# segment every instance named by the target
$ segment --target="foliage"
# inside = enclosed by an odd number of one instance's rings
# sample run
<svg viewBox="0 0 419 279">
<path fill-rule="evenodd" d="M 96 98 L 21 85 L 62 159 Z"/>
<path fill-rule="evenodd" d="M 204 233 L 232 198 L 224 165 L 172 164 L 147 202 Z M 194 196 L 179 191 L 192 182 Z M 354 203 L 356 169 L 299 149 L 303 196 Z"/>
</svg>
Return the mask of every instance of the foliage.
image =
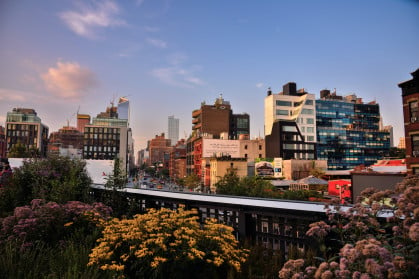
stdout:
<svg viewBox="0 0 419 279">
<path fill-rule="evenodd" d="M 275 250 L 263 247 L 262 245 L 251 245 L 249 248 L 249 255 L 248 260 L 244 264 L 242 268 L 242 273 L 240 274 L 240 278 L 256 278 L 263 279 L 274 278 L 278 275 L 278 271 L 284 263 L 283 259 L 284 257 L 280 250 Z"/>
<path fill-rule="evenodd" d="M 238 248 L 238 242 L 232 234 L 233 229 L 225 225 L 217 224 L 215 220 L 209 219 L 201 226 L 196 215 L 197 210 L 185 210 L 181 207 L 177 210 L 163 209 L 159 210 L 151 209 L 147 214 L 136 215 L 134 219 L 113 220 L 108 223 L 103 232 L 103 238 L 98 240 L 99 244 L 95 247 L 90 255 L 89 265 L 97 265 L 103 270 L 111 270 L 120 272 L 121 277 L 138 278 L 166 278 L 169 273 L 171 278 L 226 278 L 227 274 L 234 274 L 240 271 L 241 265 L 245 262 L 247 251 Z"/>
<path fill-rule="evenodd" d="M 11 147 L 9 152 L 8 153 L 8 157 L 11 158 L 33 158 L 40 157 L 40 154 L 39 149 L 35 148 L 37 147 L 32 147 L 28 148 L 25 144 L 18 142 Z"/>
<path fill-rule="evenodd" d="M 184 178 L 184 186 L 188 187 L 188 188 L 192 189 L 196 187 L 200 184 L 201 180 L 195 173 L 193 173 Z"/>
<path fill-rule="evenodd" d="M 29 204 L 32 199 L 41 199 L 62 203 L 73 200 L 77 200 L 85 202 L 89 201 L 89 189 L 91 182 L 85 167 L 85 162 L 81 160 L 58 156 L 45 159 L 35 159 L 25 160 L 20 168 L 15 168 L 12 178 L 6 187 L 2 188 L 0 192 L 0 210 L 2 216 L 11 213 L 15 207 Z"/>
<path fill-rule="evenodd" d="M 243 196 L 267 198 L 283 199 L 296 200 L 308 200 L 312 198 L 322 198 L 321 194 L 315 191 L 302 190 L 294 191 L 279 191 L 271 184 L 269 180 L 265 180 L 258 176 L 251 177 L 247 177 L 239 178 L 233 168 L 214 185 L 217 187 L 217 193 L 227 195 Z"/>
<path fill-rule="evenodd" d="M 280 192 L 279 198 L 291 200 L 300 200 L 305 201 L 309 200 L 313 198 L 320 198 L 324 197 L 318 192 L 313 190 L 294 190 L 296 191 L 286 190 L 288 191 L 284 191 Z"/>
<path fill-rule="evenodd" d="M 42 242 L 48 244 L 54 244 L 69 237 L 76 231 L 83 229 L 86 233 L 101 225 L 110 215 L 111 209 L 100 203 L 94 203 L 91 205 L 76 201 L 71 201 L 61 205 L 54 202 L 45 202 L 45 200 L 36 199 L 32 201 L 30 206 L 17 207 L 14 211 L 13 215 L 0 219 L 0 245 L 12 241 L 20 243 L 22 247 L 29 247 L 38 242 Z"/>
<path fill-rule="evenodd" d="M 230 169 L 215 185 L 217 188 L 217 193 L 220 194 L 241 196 L 264 197 L 274 197 L 274 187 L 268 180 L 264 180 L 258 176 L 250 177 L 246 177 L 240 178 L 234 169 Z"/>
<path fill-rule="evenodd" d="M 310 225 L 307 235 L 313 238 L 313 242 L 318 241 L 319 252 L 324 258 L 322 263 L 317 266 L 306 266 L 305 260 L 301 259 L 288 261 L 279 273 L 279 278 L 419 278 L 419 270 L 416 264 L 419 259 L 419 225 L 418 221 L 419 215 L 419 176 L 410 176 L 397 186 L 395 191 L 378 191 L 371 188 L 364 190 L 357 204 L 350 208 L 345 210 L 338 205 L 327 210 L 328 220 L 314 223 Z"/>
<path fill-rule="evenodd" d="M 406 158 L 406 149 L 402 149 L 395 147 L 391 147 L 389 150 L 388 156 L 392 158 L 397 158 L 402 159 Z"/>
<path fill-rule="evenodd" d="M 58 244 L 52 247 L 48 246 L 43 243 L 36 243 L 29 249 L 23 249 L 18 245 L 12 242 L 8 242 L 2 249 L 2 253 L 0 253 L 0 262 L 1 278 L 16 279 L 61 278 L 100 279 L 107 279 L 115 278 L 111 272 L 105 272 L 94 267 L 87 267 L 88 257 L 93 242 L 88 244 L 86 241 L 82 242 L 78 241 L 70 241 L 63 244 Z"/>
<path fill-rule="evenodd" d="M 87 267 L 88 257 L 90 250 L 94 245 L 102 230 L 102 223 L 110 217 L 111 209 L 101 204 L 97 203 L 90 205 L 74 201 L 62 205 L 52 202 L 46 202 L 42 200 L 33 200 L 30 206 L 17 207 L 12 215 L 0 220 L 0 268 L 3 278 L 106 278 L 106 274 L 93 268 Z"/>
</svg>

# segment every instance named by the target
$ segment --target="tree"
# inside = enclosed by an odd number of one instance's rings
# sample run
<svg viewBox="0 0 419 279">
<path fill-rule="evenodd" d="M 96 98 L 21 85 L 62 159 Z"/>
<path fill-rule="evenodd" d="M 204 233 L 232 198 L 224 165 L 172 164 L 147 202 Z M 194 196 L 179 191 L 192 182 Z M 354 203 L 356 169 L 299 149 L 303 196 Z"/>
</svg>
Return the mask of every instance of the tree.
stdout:
<svg viewBox="0 0 419 279">
<path fill-rule="evenodd" d="M 185 210 L 181 207 L 176 210 L 164 209 L 151 209 L 147 214 L 137 215 L 132 219 L 115 219 L 108 223 L 103 232 L 103 237 L 98 240 L 98 244 L 91 252 L 89 266 L 97 265 L 101 269 L 119 272 L 122 278 L 167 278 L 169 273 L 171 278 L 230 278 L 241 270 L 241 266 L 246 260 L 248 251 L 239 248 L 239 244 L 232 233 L 234 228 L 221 224 L 217 224 L 215 219 L 207 219 L 202 226 L 198 221 L 197 210 Z"/>
<path fill-rule="evenodd" d="M 196 187 L 200 184 L 201 181 L 199 177 L 194 173 L 191 174 L 184 178 L 184 182 L 185 186 L 191 189 L 195 188 Z"/>
<path fill-rule="evenodd" d="M 128 181 L 126 172 L 121 168 L 121 163 L 119 158 L 114 158 L 114 164 L 113 173 L 107 176 L 105 186 L 107 189 L 107 191 L 104 191 L 102 198 L 103 203 L 107 205 L 112 207 L 114 215 L 119 217 L 126 214 L 130 214 L 130 206 L 129 201 L 125 195 L 119 190 L 124 189 Z"/>
<path fill-rule="evenodd" d="M 89 192 L 91 181 L 85 168 L 86 164 L 83 160 L 71 159 L 67 157 L 54 156 L 44 159 L 35 159 L 25 160 L 20 168 L 15 168 L 11 181 L 0 192 L 0 212 L 6 214 L 18 206 L 28 205 L 32 199 L 42 199 L 48 201 L 53 201 L 59 203 L 75 200 L 86 202 L 90 202 Z"/>
</svg>

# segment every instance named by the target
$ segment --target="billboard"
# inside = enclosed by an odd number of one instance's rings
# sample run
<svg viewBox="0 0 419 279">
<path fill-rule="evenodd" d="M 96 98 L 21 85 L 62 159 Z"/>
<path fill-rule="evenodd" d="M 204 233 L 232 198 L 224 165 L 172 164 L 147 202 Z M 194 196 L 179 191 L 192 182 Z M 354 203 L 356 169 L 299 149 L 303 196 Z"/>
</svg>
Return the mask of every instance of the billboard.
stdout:
<svg viewBox="0 0 419 279">
<path fill-rule="evenodd" d="M 212 139 L 203 139 L 203 146 L 202 157 L 206 158 L 211 157 L 215 155 L 220 156 L 224 155 L 226 156 L 230 156 L 233 158 L 240 158 L 240 143 L 238 140 L 234 140 Z"/>
<path fill-rule="evenodd" d="M 282 171 L 282 158 L 256 158 L 255 161 L 255 175 L 259 176 L 279 178 L 283 176 Z"/>
</svg>

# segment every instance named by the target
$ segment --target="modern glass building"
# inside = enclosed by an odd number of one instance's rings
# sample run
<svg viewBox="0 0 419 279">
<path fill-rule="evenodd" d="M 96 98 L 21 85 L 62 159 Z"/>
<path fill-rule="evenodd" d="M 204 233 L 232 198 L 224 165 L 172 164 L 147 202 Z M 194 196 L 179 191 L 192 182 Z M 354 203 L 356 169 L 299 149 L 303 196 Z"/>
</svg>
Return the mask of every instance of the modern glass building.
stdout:
<svg viewBox="0 0 419 279">
<path fill-rule="evenodd" d="M 124 119 L 128 121 L 128 126 L 129 124 L 130 119 L 130 115 L 129 100 L 125 97 L 120 97 L 118 103 L 117 111 L 119 120 L 120 119 Z"/>
<path fill-rule="evenodd" d="M 344 97 L 338 96 L 334 93 L 331 94 L 329 90 L 322 90 L 320 99 L 316 101 L 317 146 L 317 160 L 327 160 L 329 170 L 348 170 L 360 165 L 368 166 L 374 164 L 378 160 L 388 153 L 390 146 L 390 134 L 388 130 L 381 129 L 380 118 L 379 105 L 374 102 L 364 104 L 361 99 L 356 97 L 356 95 L 351 95 Z"/>
</svg>

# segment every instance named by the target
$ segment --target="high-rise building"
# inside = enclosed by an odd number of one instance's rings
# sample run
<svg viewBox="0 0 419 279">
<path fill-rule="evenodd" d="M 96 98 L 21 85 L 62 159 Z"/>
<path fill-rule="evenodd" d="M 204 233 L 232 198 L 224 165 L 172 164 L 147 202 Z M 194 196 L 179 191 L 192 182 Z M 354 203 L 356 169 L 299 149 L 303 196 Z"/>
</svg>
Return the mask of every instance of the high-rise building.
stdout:
<svg viewBox="0 0 419 279">
<path fill-rule="evenodd" d="M 216 99 L 214 105 L 208 105 L 204 103 L 206 102 L 201 103 L 200 109 L 195 109 L 192 113 L 193 120 L 192 121 L 193 127 L 192 125 L 193 134 L 199 137 L 210 134 L 215 138 L 219 138 L 222 133 L 228 133 L 230 129 L 230 125 L 231 107 L 229 102 L 224 100 L 221 95 L 220 97 Z"/>
<path fill-rule="evenodd" d="M 43 124 L 34 109 L 22 108 L 14 108 L 12 111 L 7 113 L 6 122 L 6 130 L 7 152 L 9 153 L 15 144 L 21 144 L 28 150 L 38 150 L 40 156 L 45 157 L 47 153 L 48 137 L 49 127 Z"/>
<path fill-rule="evenodd" d="M 320 160 L 327 160 L 328 170 L 345 170 L 352 169 L 360 165 L 370 166 L 387 154 L 390 148 L 390 134 L 389 130 L 381 129 L 381 118 L 378 104 L 374 101 L 365 103 L 354 94 L 343 97 L 330 92 L 329 90 L 322 90 L 320 93 L 321 98 L 316 101 L 317 143 L 317 158 Z"/>
<path fill-rule="evenodd" d="M 157 164 L 159 168 L 160 167 L 163 167 L 168 168 L 169 166 L 170 152 L 171 151 L 170 140 L 165 138 L 165 134 L 161 132 L 161 135 L 156 135 L 155 138 L 150 140 L 148 150 L 149 148 L 149 154 L 150 164 L 153 165 Z"/>
<path fill-rule="evenodd" d="M 119 120 L 120 119 L 124 119 L 128 121 L 128 125 L 129 127 L 130 119 L 130 113 L 129 100 L 125 97 L 120 97 L 118 102 L 117 111 Z"/>
<path fill-rule="evenodd" d="M 178 119 L 173 116 L 169 116 L 168 119 L 168 139 L 172 140 L 171 141 L 171 144 L 172 146 L 176 145 L 179 139 L 179 119 Z"/>
<path fill-rule="evenodd" d="M 270 158 L 280 157 L 285 160 L 290 159 L 316 159 L 316 153 L 315 149 L 316 139 L 316 118 L 315 95 L 308 93 L 303 89 L 298 90 L 295 82 L 289 82 L 283 86 L 283 91 L 274 95 L 270 88 L 265 99 L 265 134 L 266 156 Z"/>
<path fill-rule="evenodd" d="M 84 127 L 89 124 L 90 124 L 90 115 L 84 114 L 77 114 L 77 130 L 81 132 L 82 133 L 84 133 Z"/>
<path fill-rule="evenodd" d="M 221 94 L 216 100 L 213 105 L 207 105 L 204 101 L 201 105 L 200 109 L 197 109 L 192 112 L 192 129 L 193 131 L 191 136 L 187 142 L 187 171 L 188 175 L 193 173 L 202 178 L 202 182 L 209 185 L 209 157 L 203 160 L 204 140 L 202 139 L 224 139 L 226 140 L 236 138 L 242 135 L 250 135 L 249 115 L 245 113 L 241 114 L 233 114 L 231 107 L 230 102 L 224 100 Z M 208 177 L 207 182 L 204 181 L 205 177 Z"/>
<path fill-rule="evenodd" d="M 85 125 L 84 133 L 83 159 L 106 160 L 112 160 L 119 158 L 121 167 L 125 170 L 128 171 L 135 162 L 131 162 L 133 157 L 132 132 L 128 125 L 128 120 L 118 118 L 117 108 L 113 106 L 106 108 L 106 112 L 102 112 L 97 115 L 97 117 L 94 117 L 91 124 Z"/>
<path fill-rule="evenodd" d="M 402 82 L 398 84 L 402 91 L 403 112 L 404 116 L 405 146 L 406 146 L 406 154 L 407 174 L 419 174 L 419 67 L 417 70 L 411 73 L 412 79 Z"/>
</svg>

